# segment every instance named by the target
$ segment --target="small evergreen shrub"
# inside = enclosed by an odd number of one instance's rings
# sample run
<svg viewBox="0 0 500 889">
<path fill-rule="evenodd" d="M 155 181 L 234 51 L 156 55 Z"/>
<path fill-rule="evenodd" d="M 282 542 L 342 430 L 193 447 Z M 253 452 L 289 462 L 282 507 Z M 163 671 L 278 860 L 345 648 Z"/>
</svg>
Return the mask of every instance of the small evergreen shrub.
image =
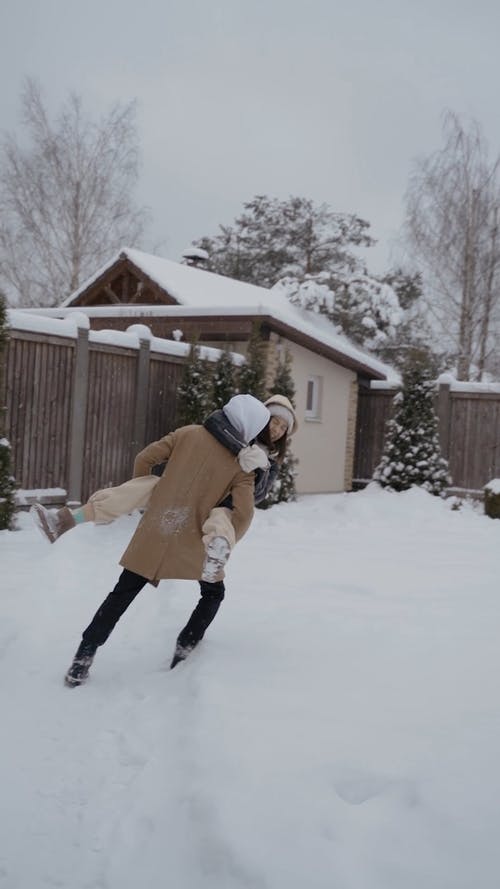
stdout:
<svg viewBox="0 0 500 889">
<path fill-rule="evenodd" d="M 212 393 L 212 377 L 208 362 L 202 359 L 198 344 L 194 341 L 191 345 L 189 354 L 184 365 L 181 381 L 177 391 L 176 418 L 176 426 L 182 426 L 203 423 L 208 414 L 213 410 Z"/>
<path fill-rule="evenodd" d="M 238 377 L 238 388 L 240 393 L 246 394 L 250 394 L 262 401 L 265 400 L 266 394 L 266 347 L 260 336 L 260 324 L 254 324 L 248 344 L 245 364 L 240 367 Z"/>
<path fill-rule="evenodd" d="M 388 421 L 383 456 L 372 477 L 383 486 L 394 491 L 404 491 L 415 485 L 423 488 L 434 495 L 443 496 L 450 482 L 448 463 L 441 455 L 438 434 L 438 422 L 434 407 L 434 398 L 435 386 L 428 366 L 419 358 L 414 356 L 403 372 L 403 389 L 394 399 L 395 411 L 394 417 Z"/>
<path fill-rule="evenodd" d="M 491 518 L 500 519 L 500 479 L 493 479 L 484 487 L 484 506 L 485 514 Z"/>
<path fill-rule="evenodd" d="M 264 503 L 262 507 L 267 508 L 279 502 L 288 502 L 297 500 L 295 480 L 297 475 L 297 468 L 298 460 L 293 456 L 289 439 L 285 456 L 274 485 Z M 292 359 L 288 349 L 279 362 L 274 380 L 271 394 L 280 394 L 286 396 L 295 408 L 295 387 L 292 374 Z"/>
<path fill-rule="evenodd" d="M 212 376 L 212 410 L 220 409 L 235 395 L 237 390 L 235 376 L 235 368 L 228 348 L 225 348 L 215 364 Z"/>
</svg>

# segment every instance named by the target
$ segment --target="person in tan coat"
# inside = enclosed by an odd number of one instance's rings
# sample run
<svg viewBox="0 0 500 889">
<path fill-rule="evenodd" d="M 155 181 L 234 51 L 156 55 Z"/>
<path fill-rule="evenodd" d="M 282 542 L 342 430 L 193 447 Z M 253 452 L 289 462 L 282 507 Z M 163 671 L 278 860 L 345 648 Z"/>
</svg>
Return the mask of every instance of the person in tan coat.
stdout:
<svg viewBox="0 0 500 889">
<path fill-rule="evenodd" d="M 105 642 L 118 620 L 147 582 L 154 584 L 165 578 L 200 580 L 201 598 L 190 619 L 179 635 L 171 667 L 184 659 L 200 640 L 217 612 L 224 595 L 223 566 L 232 547 L 244 534 L 251 523 L 254 507 L 254 470 L 268 464 L 262 448 L 252 444 L 259 434 L 265 451 L 282 450 L 288 434 L 296 428 L 296 420 L 291 403 L 280 404 L 281 395 L 274 406 L 267 407 L 250 395 L 237 395 L 221 411 L 215 412 L 212 423 L 182 427 L 146 447 L 137 457 L 134 464 L 134 478 L 147 477 L 155 465 L 167 462 L 162 475 L 151 491 L 145 512 L 120 562 L 124 569 L 115 587 L 102 604 L 82 636 L 82 641 L 65 678 L 66 685 L 78 686 L 86 679 L 98 647 Z"/>
<path fill-rule="evenodd" d="M 139 510 L 143 511 L 149 504 L 153 490 L 159 481 L 158 475 L 149 473 L 149 466 L 146 466 L 147 475 L 137 475 L 120 485 L 108 487 L 94 492 L 85 504 L 76 508 L 64 507 L 55 511 L 50 511 L 39 502 L 35 502 L 30 509 L 30 513 L 38 529 L 47 541 L 53 544 L 63 535 L 80 524 L 90 522 L 98 525 L 111 523 L 119 517 Z M 269 461 L 256 459 L 255 447 L 239 450 L 242 443 L 238 440 L 233 451 L 238 458 L 243 471 L 257 470 L 257 482 L 255 486 L 256 504 L 264 499 L 271 487 L 276 476 L 281 460 L 277 461 L 270 457 Z M 269 397 L 264 403 L 274 418 L 281 410 L 290 411 L 294 418 L 290 434 L 296 431 L 297 425 L 293 407 L 288 399 L 280 393 Z M 217 419 L 220 415 L 221 411 L 214 411 L 207 419 L 204 424 L 207 429 L 217 432 Z M 269 456 L 269 449 L 261 439 L 259 445 Z M 226 522 L 225 533 L 234 538 L 230 526 Z M 284 441 L 284 448 L 278 447 L 283 451 L 281 459 L 287 446 Z M 236 540 L 232 539 L 231 547 Z M 222 521 L 219 514 L 218 522 Z"/>
</svg>

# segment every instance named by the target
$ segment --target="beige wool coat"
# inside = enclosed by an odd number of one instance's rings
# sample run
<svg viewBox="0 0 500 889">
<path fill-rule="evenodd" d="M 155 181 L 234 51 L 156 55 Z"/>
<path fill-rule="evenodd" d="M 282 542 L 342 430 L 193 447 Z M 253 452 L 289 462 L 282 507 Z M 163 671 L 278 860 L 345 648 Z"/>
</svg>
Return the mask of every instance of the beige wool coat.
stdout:
<svg viewBox="0 0 500 889">
<path fill-rule="evenodd" d="M 232 521 L 237 542 L 250 526 L 254 510 L 254 475 L 241 470 L 237 458 L 202 426 L 192 425 L 178 429 L 148 446 L 137 455 L 134 465 L 134 477 L 147 475 L 155 465 L 168 461 L 162 476 L 153 491 L 147 508 L 120 562 L 123 567 L 147 578 L 154 583 L 162 579 L 200 579 L 205 555 L 202 539 L 202 526 L 212 509 L 231 492 L 233 500 Z"/>
</svg>

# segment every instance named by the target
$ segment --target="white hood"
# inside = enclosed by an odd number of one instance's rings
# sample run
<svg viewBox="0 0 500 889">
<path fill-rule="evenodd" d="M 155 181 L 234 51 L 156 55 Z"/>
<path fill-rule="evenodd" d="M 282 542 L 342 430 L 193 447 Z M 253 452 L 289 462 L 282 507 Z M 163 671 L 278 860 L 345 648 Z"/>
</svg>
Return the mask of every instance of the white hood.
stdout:
<svg viewBox="0 0 500 889">
<path fill-rule="evenodd" d="M 223 407 L 223 411 L 242 439 L 247 443 L 253 440 L 258 434 L 267 424 L 270 418 L 270 413 L 263 403 L 253 396 L 248 394 L 242 394 L 232 397 L 228 403 Z"/>
</svg>

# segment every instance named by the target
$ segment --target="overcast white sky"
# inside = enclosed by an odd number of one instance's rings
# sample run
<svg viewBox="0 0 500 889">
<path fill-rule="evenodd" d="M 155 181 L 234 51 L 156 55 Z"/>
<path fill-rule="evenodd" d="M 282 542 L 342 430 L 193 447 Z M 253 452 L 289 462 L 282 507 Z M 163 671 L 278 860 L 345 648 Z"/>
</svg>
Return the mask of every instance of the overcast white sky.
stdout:
<svg viewBox="0 0 500 889">
<path fill-rule="evenodd" d="M 391 240 L 396 236 L 402 220 L 404 192 L 413 157 L 440 147 L 442 110 L 447 107 L 480 120 L 494 154 L 500 150 L 499 75 L 500 3 L 496 0 L 347 0 L 246 0 L 118 0 L 3 0 L 0 11 L 0 127 L 13 130 L 18 126 L 19 93 L 24 75 L 34 75 L 41 81 L 50 107 L 56 110 L 70 88 L 83 95 L 88 111 L 100 112 L 116 100 L 139 100 L 139 124 L 143 153 L 143 167 L 138 199 L 152 208 L 153 220 L 148 247 L 163 240 L 162 254 L 176 260 L 193 238 L 215 233 L 219 223 L 231 223 L 244 202 L 259 192 L 285 198 L 292 194 L 327 202 L 336 210 L 356 213 L 368 220 L 379 243 L 367 256 L 372 271 L 383 271 L 390 262 Z"/>
</svg>

